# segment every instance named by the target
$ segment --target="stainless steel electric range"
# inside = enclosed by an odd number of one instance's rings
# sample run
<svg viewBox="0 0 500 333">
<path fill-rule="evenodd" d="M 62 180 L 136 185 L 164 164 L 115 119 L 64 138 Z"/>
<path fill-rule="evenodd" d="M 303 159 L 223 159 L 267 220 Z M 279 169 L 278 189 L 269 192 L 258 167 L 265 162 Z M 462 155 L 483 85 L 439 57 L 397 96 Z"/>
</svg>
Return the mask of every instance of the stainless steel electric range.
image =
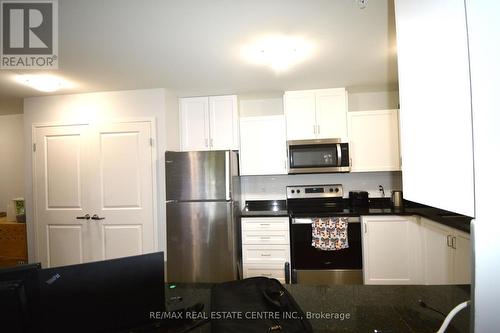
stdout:
<svg viewBox="0 0 500 333">
<path fill-rule="evenodd" d="M 333 185 L 287 186 L 287 206 L 290 217 L 291 255 L 291 277 L 292 283 L 318 284 L 363 284 L 362 263 L 362 248 L 361 225 L 359 216 L 349 216 L 349 210 L 343 196 L 343 185 L 335 184 Z M 349 248 L 331 251 L 320 250 L 312 246 L 312 218 L 336 217 L 338 216 L 348 217 L 348 238 Z"/>
</svg>

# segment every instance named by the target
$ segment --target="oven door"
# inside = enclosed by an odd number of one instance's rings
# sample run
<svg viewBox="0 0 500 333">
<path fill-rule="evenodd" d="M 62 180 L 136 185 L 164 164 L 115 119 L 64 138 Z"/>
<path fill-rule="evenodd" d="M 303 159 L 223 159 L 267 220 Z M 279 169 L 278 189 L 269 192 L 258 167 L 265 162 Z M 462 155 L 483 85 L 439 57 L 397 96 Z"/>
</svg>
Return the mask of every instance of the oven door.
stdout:
<svg viewBox="0 0 500 333">
<path fill-rule="evenodd" d="M 292 267 L 292 282 L 299 283 L 318 283 L 353 284 L 362 284 L 362 250 L 361 225 L 359 217 L 350 217 L 348 227 L 348 236 L 349 248 L 335 251 L 326 251 L 320 250 L 312 246 L 312 231 L 310 218 L 292 218 L 291 223 L 291 245 Z"/>
<path fill-rule="evenodd" d="M 292 174 L 297 173 L 314 173 L 337 172 L 350 172 L 349 161 L 348 143 L 343 143 L 338 139 L 328 139 L 326 140 L 308 140 L 288 141 L 288 173 Z"/>
</svg>

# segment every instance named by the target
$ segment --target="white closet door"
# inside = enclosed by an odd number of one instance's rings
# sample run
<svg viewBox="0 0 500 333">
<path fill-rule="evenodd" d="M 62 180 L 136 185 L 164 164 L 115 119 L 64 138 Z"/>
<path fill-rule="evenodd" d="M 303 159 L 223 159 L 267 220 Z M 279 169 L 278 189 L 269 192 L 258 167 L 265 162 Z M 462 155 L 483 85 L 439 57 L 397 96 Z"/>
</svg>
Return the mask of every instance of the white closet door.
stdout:
<svg viewBox="0 0 500 333">
<path fill-rule="evenodd" d="M 85 262 L 91 260 L 91 255 L 89 233 L 89 220 L 75 218 L 90 213 L 89 180 L 89 125 L 84 125 L 67 126 L 37 127 L 34 133 L 35 150 L 34 155 L 34 177 L 35 191 L 34 196 L 36 208 L 36 238 L 38 257 L 44 267 L 51 267 Z"/>
<path fill-rule="evenodd" d="M 140 254 L 154 251 L 153 184 L 153 153 L 151 143 L 151 122 L 131 122 L 129 123 L 115 123 L 100 125 L 97 130 L 92 158 L 93 174 L 95 179 L 92 183 L 92 215 L 96 214 L 101 220 L 90 219 L 92 247 L 94 260 L 102 260 Z"/>
</svg>

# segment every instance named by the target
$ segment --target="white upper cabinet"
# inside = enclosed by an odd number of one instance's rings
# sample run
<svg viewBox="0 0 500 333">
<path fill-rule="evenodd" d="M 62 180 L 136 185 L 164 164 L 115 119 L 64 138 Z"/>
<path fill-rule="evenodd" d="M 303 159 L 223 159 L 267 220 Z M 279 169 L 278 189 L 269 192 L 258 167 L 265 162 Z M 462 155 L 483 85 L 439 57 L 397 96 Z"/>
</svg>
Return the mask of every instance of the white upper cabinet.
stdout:
<svg viewBox="0 0 500 333">
<path fill-rule="evenodd" d="M 209 136 L 210 132 L 209 123 L 209 102 L 207 97 L 197 97 L 193 98 L 180 98 L 181 148 L 184 151 L 209 150 Z"/>
<path fill-rule="evenodd" d="M 287 139 L 290 140 L 295 140 L 312 139 L 316 138 L 316 121 L 315 98 L 315 93 L 312 91 L 295 91 L 291 92 L 285 92 L 284 99 L 284 108 L 286 117 Z"/>
<path fill-rule="evenodd" d="M 343 138 L 347 137 L 347 121 L 346 117 L 347 113 L 347 97 L 345 89 L 330 89 L 326 90 L 318 90 L 315 94 L 316 108 L 317 138 L 323 139 L 326 138 Z"/>
<path fill-rule="evenodd" d="M 287 158 L 286 151 L 286 141 L 285 120 L 283 115 L 275 115 L 277 116 L 243 117 L 240 120 L 240 175 L 260 175 L 287 174 L 287 169 L 286 162 Z"/>
<path fill-rule="evenodd" d="M 464 1 L 460 0 L 437 1 L 433 0 L 395 0 L 398 58 L 403 186 L 406 199 L 474 217 L 473 157 L 470 83 L 467 34 Z"/>
<path fill-rule="evenodd" d="M 328 138 L 343 138 L 347 137 L 347 123 L 346 119 L 347 107 L 347 94 L 345 88 L 338 88 L 334 89 L 307 90 L 301 91 L 287 91 L 284 95 L 284 105 L 286 120 L 287 140 L 293 140 L 317 139 Z"/>
<path fill-rule="evenodd" d="M 352 160 L 351 167 L 351 172 L 391 171 L 396 171 L 401 170 L 399 140 L 399 127 L 398 110 L 377 110 L 373 111 L 366 111 L 348 112 L 349 144 L 350 155 Z"/>
<path fill-rule="evenodd" d="M 181 98 L 180 103 L 181 141 L 181 150 L 186 151 L 209 150 L 236 150 L 239 148 L 237 96 L 233 95 L 228 96 L 224 96 Z"/>
</svg>

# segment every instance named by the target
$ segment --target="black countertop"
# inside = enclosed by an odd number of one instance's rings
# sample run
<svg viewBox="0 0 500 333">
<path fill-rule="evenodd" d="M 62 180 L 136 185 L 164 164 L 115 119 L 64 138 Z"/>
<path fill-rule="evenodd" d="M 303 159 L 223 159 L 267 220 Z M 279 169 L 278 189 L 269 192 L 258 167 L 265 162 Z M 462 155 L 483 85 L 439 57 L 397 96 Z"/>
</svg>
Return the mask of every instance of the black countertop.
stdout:
<svg viewBox="0 0 500 333">
<path fill-rule="evenodd" d="M 308 317 L 315 333 L 338 332 L 372 333 L 376 330 L 388 333 L 433 333 L 437 331 L 445 317 L 429 309 L 421 307 L 418 302 L 422 300 L 430 307 L 434 308 L 446 314 L 459 303 L 470 299 L 470 286 L 443 285 L 437 286 L 394 286 L 386 285 L 382 286 L 364 285 L 305 285 L 295 284 L 285 286 Z M 173 289 L 166 288 L 167 310 L 175 310 L 183 307 L 187 307 L 199 302 L 204 303 L 204 313 L 210 313 L 210 298 L 212 284 L 182 284 Z M 462 333 L 469 332 L 470 318 L 470 309 L 466 308 L 455 317 L 446 332 L 449 333 L 458 332 Z M 210 332 L 210 323 L 194 330 L 193 332 L 200 333 Z M 183 297 L 181 302 L 168 304 L 168 300 L 174 297 Z M 332 314 L 331 319 L 321 318 L 322 314 Z"/>
<path fill-rule="evenodd" d="M 470 225 L 471 217 L 466 216 L 405 200 L 403 207 L 394 207 L 389 198 L 370 198 L 369 206 L 364 208 L 360 207 L 349 207 L 349 203 L 348 199 L 344 199 L 346 209 L 335 213 L 335 215 L 351 216 L 374 215 L 417 215 L 459 230 L 470 233 Z M 246 205 L 241 214 L 242 217 L 273 217 L 288 216 L 288 212 L 286 209 L 286 200 L 264 200 L 262 201 L 247 201 Z"/>
</svg>

